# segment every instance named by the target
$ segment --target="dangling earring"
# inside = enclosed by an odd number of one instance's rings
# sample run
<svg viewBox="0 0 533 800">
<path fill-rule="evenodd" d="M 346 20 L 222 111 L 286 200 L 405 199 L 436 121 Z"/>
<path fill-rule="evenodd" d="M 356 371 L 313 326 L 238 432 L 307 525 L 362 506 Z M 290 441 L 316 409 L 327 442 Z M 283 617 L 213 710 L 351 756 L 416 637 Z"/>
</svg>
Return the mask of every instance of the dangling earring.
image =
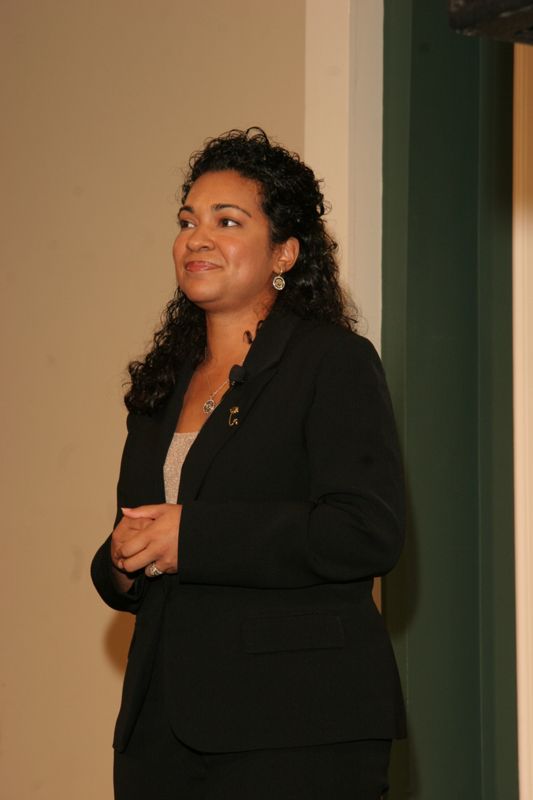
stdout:
<svg viewBox="0 0 533 800">
<path fill-rule="evenodd" d="M 272 281 L 273 287 L 278 291 L 282 291 L 285 287 L 285 281 L 282 275 L 282 271 L 280 269 L 280 272 L 276 275 L 274 277 Z"/>
</svg>

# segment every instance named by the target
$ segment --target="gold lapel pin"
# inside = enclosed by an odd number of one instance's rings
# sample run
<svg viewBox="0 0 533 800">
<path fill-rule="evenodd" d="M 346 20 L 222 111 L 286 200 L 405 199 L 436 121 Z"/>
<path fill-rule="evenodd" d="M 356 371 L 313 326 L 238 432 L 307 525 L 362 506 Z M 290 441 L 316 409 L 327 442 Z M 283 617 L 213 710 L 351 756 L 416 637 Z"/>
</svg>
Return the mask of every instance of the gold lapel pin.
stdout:
<svg viewBox="0 0 533 800">
<path fill-rule="evenodd" d="M 239 406 L 234 406 L 230 408 L 229 415 L 228 424 L 230 427 L 239 425 L 239 420 L 237 415 L 239 414 Z"/>
</svg>

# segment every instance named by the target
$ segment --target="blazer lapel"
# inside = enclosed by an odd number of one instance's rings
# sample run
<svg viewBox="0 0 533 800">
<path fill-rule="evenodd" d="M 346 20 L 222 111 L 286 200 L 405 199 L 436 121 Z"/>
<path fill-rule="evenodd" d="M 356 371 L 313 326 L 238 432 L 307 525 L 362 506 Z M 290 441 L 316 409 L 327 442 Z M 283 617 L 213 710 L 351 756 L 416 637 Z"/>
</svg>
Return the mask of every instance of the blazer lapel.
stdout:
<svg viewBox="0 0 533 800">
<path fill-rule="evenodd" d="M 210 465 L 217 454 L 230 438 L 236 435 L 246 422 L 246 417 L 256 400 L 277 371 L 277 366 L 299 320 L 295 315 L 279 316 L 271 315 L 262 325 L 243 364 L 244 369 L 242 382 L 235 382 L 222 399 L 202 428 L 190 449 L 183 465 L 177 502 L 182 503 L 193 500 L 197 497 Z"/>
</svg>

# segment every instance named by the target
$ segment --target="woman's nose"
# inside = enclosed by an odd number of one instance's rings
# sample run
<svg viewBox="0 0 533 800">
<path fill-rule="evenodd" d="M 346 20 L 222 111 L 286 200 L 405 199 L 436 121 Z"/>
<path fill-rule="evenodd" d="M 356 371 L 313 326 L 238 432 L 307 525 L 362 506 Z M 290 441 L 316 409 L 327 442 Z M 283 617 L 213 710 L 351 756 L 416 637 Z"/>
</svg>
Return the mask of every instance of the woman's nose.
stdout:
<svg viewBox="0 0 533 800">
<path fill-rule="evenodd" d="M 196 251 L 206 249 L 211 249 L 213 246 L 213 241 L 208 226 L 204 224 L 197 224 L 190 232 L 187 238 L 187 246 L 189 250 Z"/>
</svg>

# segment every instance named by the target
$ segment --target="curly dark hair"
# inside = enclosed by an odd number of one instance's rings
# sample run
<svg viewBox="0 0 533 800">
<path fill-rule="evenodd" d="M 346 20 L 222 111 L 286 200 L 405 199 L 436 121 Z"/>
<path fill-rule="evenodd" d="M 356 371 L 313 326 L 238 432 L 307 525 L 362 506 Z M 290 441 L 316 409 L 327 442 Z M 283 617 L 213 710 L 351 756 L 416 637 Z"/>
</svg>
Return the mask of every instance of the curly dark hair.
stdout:
<svg viewBox="0 0 533 800">
<path fill-rule="evenodd" d="M 277 295 L 271 314 L 293 313 L 302 318 L 331 322 L 353 330 L 356 323 L 355 308 L 339 285 L 336 255 L 338 245 L 326 229 L 323 219 L 326 207 L 320 185 L 313 172 L 296 154 L 271 141 L 261 128 L 250 128 L 245 131 L 234 129 L 206 142 L 204 148 L 191 156 L 180 196 L 184 202 L 194 182 L 205 173 L 231 170 L 258 183 L 263 211 L 269 221 L 272 244 L 279 244 L 294 236 L 299 242 L 299 258 L 285 278 L 286 288 Z M 185 359 L 191 359 L 196 366 L 203 360 L 206 346 L 205 313 L 178 289 L 162 314 L 160 329 L 155 333 L 152 347 L 142 361 L 132 361 L 128 368 L 131 381 L 124 400 L 128 410 L 133 413 L 150 414 L 162 405 L 174 387 L 178 371 Z"/>
</svg>

